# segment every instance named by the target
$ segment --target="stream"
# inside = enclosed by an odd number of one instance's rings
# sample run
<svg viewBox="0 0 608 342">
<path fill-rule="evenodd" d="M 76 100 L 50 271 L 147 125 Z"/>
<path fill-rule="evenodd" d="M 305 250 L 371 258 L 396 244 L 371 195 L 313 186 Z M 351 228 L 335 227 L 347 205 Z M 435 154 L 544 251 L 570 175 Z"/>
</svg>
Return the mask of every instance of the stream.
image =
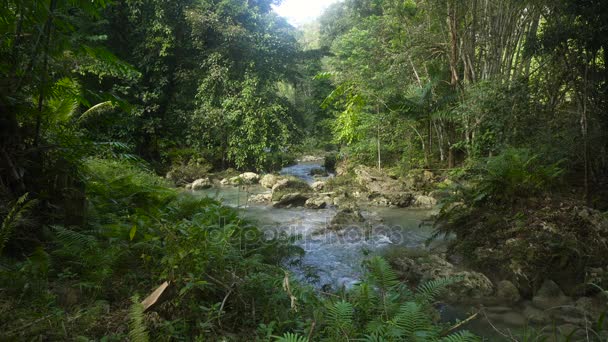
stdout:
<svg viewBox="0 0 608 342">
<path fill-rule="evenodd" d="M 361 208 L 363 216 L 367 218 L 373 217 L 373 227 L 368 224 L 365 235 L 358 229 L 349 229 L 340 233 L 324 230 L 337 212 L 336 208 L 318 209 L 307 209 L 302 207 L 288 208 L 277 208 L 267 205 L 247 202 L 251 195 L 271 192 L 258 184 L 245 187 L 230 187 L 212 188 L 200 192 L 206 195 L 220 200 L 226 205 L 237 208 L 244 217 L 256 223 L 268 238 L 279 237 L 283 232 L 287 236 L 300 236 L 295 244 L 304 249 L 306 253 L 300 263 L 289 266 L 298 279 L 319 288 L 339 288 L 343 286 L 349 288 L 361 278 L 362 272 L 361 265 L 363 260 L 371 254 L 379 253 L 391 246 L 404 246 L 414 248 L 423 247 L 426 240 L 431 236 L 432 230 L 428 225 L 420 225 L 424 220 L 429 218 L 433 211 L 401 208 Z M 322 179 L 310 177 L 310 170 L 323 167 L 317 162 L 304 162 L 284 168 L 280 173 L 297 177 L 309 183 Z"/>
</svg>

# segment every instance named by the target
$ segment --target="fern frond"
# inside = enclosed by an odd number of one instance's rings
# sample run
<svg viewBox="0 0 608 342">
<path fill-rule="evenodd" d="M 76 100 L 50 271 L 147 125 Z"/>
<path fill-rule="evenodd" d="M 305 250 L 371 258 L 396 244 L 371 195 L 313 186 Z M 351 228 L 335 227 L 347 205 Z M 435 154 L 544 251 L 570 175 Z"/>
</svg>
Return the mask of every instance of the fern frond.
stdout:
<svg viewBox="0 0 608 342">
<path fill-rule="evenodd" d="M 275 338 L 277 342 L 308 342 L 308 338 L 292 333 L 285 333 L 283 336 Z"/>
<path fill-rule="evenodd" d="M 481 339 L 468 331 L 460 331 L 455 333 L 454 333 L 444 337 L 439 341 L 443 342 L 476 342 L 481 341 Z"/>
<path fill-rule="evenodd" d="M 367 267 L 369 271 L 370 280 L 374 285 L 378 286 L 381 290 L 386 291 L 399 285 L 400 283 L 396 274 L 387 261 L 381 257 L 375 256 L 368 261 Z"/>
<path fill-rule="evenodd" d="M 130 341 L 135 342 L 149 342 L 149 337 L 146 328 L 144 320 L 144 309 L 143 305 L 139 301 L 139 297 L 136 295 L 131 298 L 133 303 L 130 308 L 129 313 L 129 317 L 130 321 L 129 326 L 129 337 Z"/>
<path fill-rule="evenodd" d="M 23 218 L 23 215 L 33 206 L 35 202 L 28 200 L 29 193 L 26 193 L 17 200 L 7 215 L 4 219 L 0 228 L 0 254 L 1 254 L 6 244 L 9 240 L 14 230 Z"/>
<path fill-rule="evenodd" d="M 416 300 L 420 303 L 429 303 L 435 300 L 436 297 L 440 295 L 443 290 L 448 286 L 457 282 L 461 280 L 458 278 L 449 278 L 444 278 L 432 280 L 418 286 L 416 292 Z"/>
<path fill-rule="evenodd" d="M 439 329 L 433 326 L 433 323 L 430 317 L 423 309 L 421 305 L 415 302 L 407 302 L 401 306 L 399 312 L 394 319 L 389 322 L 389 324 L 400 329 L 402 334 L 401 336 L 395 336 L 392 334 L 394 337 L 404 337 L 402 336 L 410 337 L 424 335 L 428 335 L 434 332 L 438 333 Z"/>
<path fill-rule="evenodd" d="M 328 307 L 328 313 L 327 322 L 330 328 L 331 329 L 342 334 L 347 334 L 352 327 L 354 310 L 352 304 L 348 302 L 344 301 L 340 301 Z"/>
</svg>

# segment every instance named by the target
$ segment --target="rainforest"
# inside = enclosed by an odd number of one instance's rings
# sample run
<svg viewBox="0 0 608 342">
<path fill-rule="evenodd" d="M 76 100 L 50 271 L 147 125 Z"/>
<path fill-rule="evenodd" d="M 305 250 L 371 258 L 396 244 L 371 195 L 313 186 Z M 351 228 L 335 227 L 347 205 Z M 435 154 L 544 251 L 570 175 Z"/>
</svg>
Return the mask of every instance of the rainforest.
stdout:
<svg viewBox="0 0 608 342">
<path fill-rule="evenodd" d="M 296 25 L 276 12 L 282 0 L 4 0 L 0 10 L 0 341 L 604 341 L 608 340 L 608 124 L 608 7 L 603 0 L 343 0 L 329 2 L 321 15 Z"/>
</svg>

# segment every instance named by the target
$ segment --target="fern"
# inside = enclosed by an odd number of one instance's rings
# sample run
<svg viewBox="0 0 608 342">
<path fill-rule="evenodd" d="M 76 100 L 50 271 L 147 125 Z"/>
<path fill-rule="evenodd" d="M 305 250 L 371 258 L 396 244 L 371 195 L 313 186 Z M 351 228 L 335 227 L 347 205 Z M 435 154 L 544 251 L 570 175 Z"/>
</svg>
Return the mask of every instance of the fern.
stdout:
<svg viewBox="0 0 608 342">
<path fill-rule="evenodd" d="M 344 301 L 340 301 L 328 307 L 328 313 L 327 322 L 330 328 L 336 333 L 341 335 L 348 336 L 353 324 L 353 315 L 354 311 L 353 306 L 351 303 Z"/>
<path fill-rule="evenodd" d="M 277 342 L 309 342 L 308 338 L 300 336 L 300 335 L 292 333 L 285 333 L 283 336 L 275 338 Z"/>
<path fill-rule="evenodd" d="M 442 342 L 476 342 L 481 340 L 475 335 L 467 331 L 460 331 L 444 337 L 439 340 Z"/>
<path fill-rule="evenodd" d="M 389 322 L 389 324 L 399 328 L 401 333 L 401 334 L 394 337 L 399 337 L 403 336 L 410 337 L 425 335 L 433 333 L 437 333 L 439 329 L 433 326 L 431 318 L 423 309 L 421 305 L 415 302 L 407 302 L 401 306 L 399 312 L 393 320 Z"/>
<path fill-rule="evenodd" d="M 396 274 L 390 266 L 386 260 L 377 256 L 372 258 L 368 262 L 367 268 L 369 272 L 369 276 L 370 280 L 375 286 L 379 287 L 382 291 L 386 291 L 399 285 L 400 283 Z"/>
<path fill-rule="evenodd" d="M 129 311 L 129 337 L 130 341 L 135 342 L 149 342 L 149 337 L 146 328 L 144 320 L 144 310 L 143 305 L 139 302 L 139 298 L 137 295 L 132 297 L 132 304 Z"/>
<path fill-rule="evenodd" d="M 446 287 L 459 281 L 461 279 L 455 278 L 443 278 L 437 279 L 419 285 L 416 292 L 416 298 L 418 302 L 423 303 L 429 303 L 433 302 L 436 298 Z"/>
<path fill-rule="evenodd" d="M 18 199 L 15 203 L 12 208 L 4 219 L 0 228 L 0 255 L 8 242 L 13 232 L 18 225 L 22 222 L 23 216 L 29 209 L 31 209 L 35 202 L 28 200 L 28 192 Z"/>
</svg>

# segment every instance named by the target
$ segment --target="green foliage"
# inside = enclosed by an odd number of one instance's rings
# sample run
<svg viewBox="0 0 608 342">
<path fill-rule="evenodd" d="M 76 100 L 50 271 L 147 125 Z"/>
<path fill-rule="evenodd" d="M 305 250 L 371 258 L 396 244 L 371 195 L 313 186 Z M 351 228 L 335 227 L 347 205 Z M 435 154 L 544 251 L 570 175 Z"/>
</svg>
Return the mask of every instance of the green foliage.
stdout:
<svg viewBox="0 0 608 342">
<path fill-rule="evenodd" d="M 0 227 L 0 255 L 1 255 L 13 232 L 19 225 L 23 224 L 23 222 L 26 218 L 24 215 L 35 205 L 35 201 L 28 200 L 29 193 L 26 193 L 17 200 L 9 211 L 4 218 Z"/>
<path fill-rule="evenodd" d="M 435 296 L 448 285 L 455 283 L 456 279 L 442 279 L 421 285 L 415 293 L 412 292 L 399 282 L 395 273 L 384 259 L 379 257 L 372 257 L 366 264 L 367 268 L 366 279 L 351 290 L 346 292 L 343 298 L 338 300 L 327 300 L 322 321 L 317 320 L 317 324 L 322 323 L 322 339 L 334 341 L 345 341 L 359 339 L 370 341 L 391 341 L 406 340 L 429 341 L 478 341 L 477 337 L 465 331 L 461 331 L 446 335 L 442 326 L 433 320 L 433 310 L 432 306 Z"/>
<path fill-rule="evenodd" d="M 129 337 L 130 341 L 137 342 L 145 342 L 149 341 L 149 338 L 144 320 L 144 310 L 143 306 L 139 301 L 139 296 L 133 296 L 131 300 L 132 300 L 132 304 L 129 311 Z"/>
</svg>

